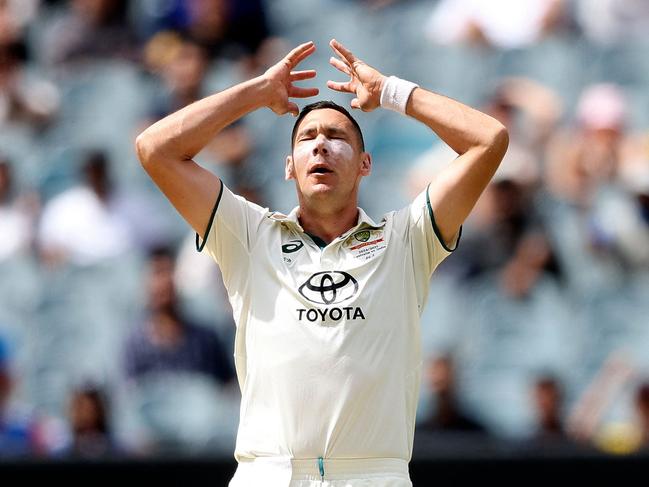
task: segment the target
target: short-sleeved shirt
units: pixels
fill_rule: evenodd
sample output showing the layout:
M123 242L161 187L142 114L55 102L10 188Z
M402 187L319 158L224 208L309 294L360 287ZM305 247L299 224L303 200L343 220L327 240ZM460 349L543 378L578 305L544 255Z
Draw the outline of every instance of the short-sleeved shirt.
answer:
M242 398L235 456L238 460L264 456L287 456L293 458L398 458L410 461L412 449L421 370L419 319L426 300L432 271L451 251L441 240L425 190L407 207L387 214L377 224L359 207L357 224L321 249L299 224L297 207L287 215L271 212L239 197L223 185L203 240L197 236L197 250L206 249L220 267L236 321L235 362Z

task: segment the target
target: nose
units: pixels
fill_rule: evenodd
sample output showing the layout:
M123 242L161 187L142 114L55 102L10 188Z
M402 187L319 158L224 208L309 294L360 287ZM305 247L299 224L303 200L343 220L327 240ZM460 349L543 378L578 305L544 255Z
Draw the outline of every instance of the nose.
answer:
M328 149L326 144L327 140L325 136L323 134L319 134L316 138L315 140L315 144L312 152L314 156L318 154L327 155L328 153Z

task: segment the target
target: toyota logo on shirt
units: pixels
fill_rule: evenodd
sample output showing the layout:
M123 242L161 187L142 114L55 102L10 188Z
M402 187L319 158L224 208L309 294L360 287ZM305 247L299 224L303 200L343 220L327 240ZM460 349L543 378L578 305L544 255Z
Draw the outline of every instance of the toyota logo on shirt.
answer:
M303 297L314 303L329 305L339 303L350 299L355 296L358 291L358 283L355 278L346 272L338 271L325 271L312 274L305 283L300 286L298 290Z

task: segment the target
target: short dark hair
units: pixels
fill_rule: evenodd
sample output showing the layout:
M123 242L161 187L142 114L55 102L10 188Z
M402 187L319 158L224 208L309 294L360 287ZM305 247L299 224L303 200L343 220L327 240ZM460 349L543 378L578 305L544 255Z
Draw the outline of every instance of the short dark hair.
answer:
M312 111L320 109L333 109L345 115L350 121L354 127L358 135L360 142L362 152L365 150L363 135L359 125L357 122L345 108L329 100L323 100L312 103L304 107L299 114L296 120L292 131L291 140L291 149L293 149L298 127L306 115Z
M148 248L147 255L147 260L150 262L155 260L164 259L168 259L174 263L176 258L176 253L172 245L163 243L157 243Z

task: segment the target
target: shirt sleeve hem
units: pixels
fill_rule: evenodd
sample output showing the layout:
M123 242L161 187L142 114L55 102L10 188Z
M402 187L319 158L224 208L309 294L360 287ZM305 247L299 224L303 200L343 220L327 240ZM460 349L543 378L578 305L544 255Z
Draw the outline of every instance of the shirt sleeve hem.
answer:
M452 252L456 250L459 244L462 233L462 227L461 225L455 242L455 246L453 248L449 248L446 244L436 223L429 196L428 187L426 189L426 201L428 209L429 215L433 229L436 236L442 247L448 252Z
M224 185L222 181L221 182L220 190L217 199L210 216L207 227L205 231L204 236L201 243L199 234L197 232L195 237L196 249L199 252L201 252L206 244L213 222L217 210L223 193L223 189Z

